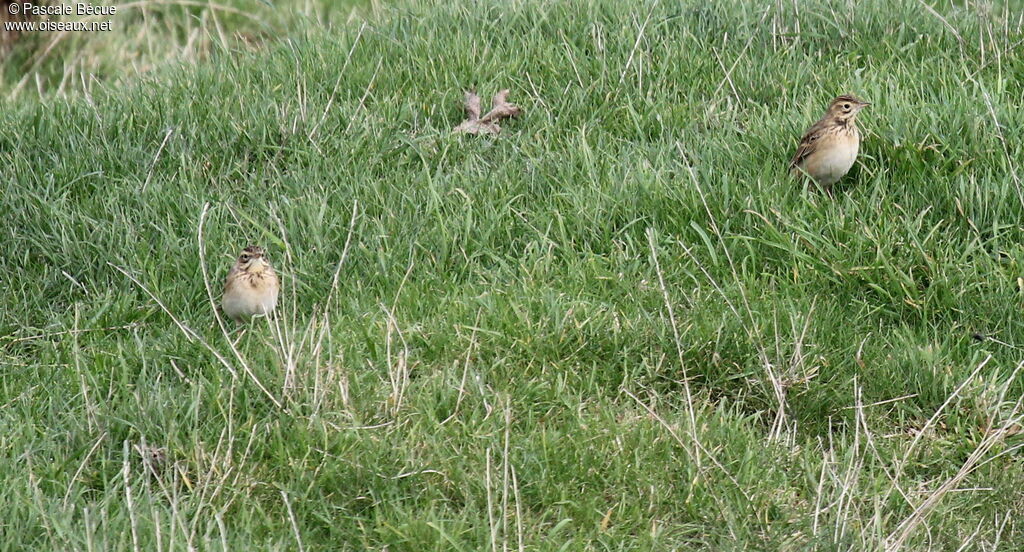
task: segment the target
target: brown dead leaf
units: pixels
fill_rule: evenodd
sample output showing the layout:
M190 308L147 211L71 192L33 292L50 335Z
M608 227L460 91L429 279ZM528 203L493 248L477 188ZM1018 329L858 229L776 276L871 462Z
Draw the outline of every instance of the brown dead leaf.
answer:
M475 121L480 118L480 108L481 110L480 97L473 91L467 91L464 96L465 106L465 112L466 110L468 120Z
M498 92L492 99L492 109L480 120L489 121L495 121L507 118L515 117L521 114L521 108L507 101L509 93L509 89L505 89Z
M600 532L605 532L609 529L612 514L615 507L616 506L612 506L603 517L600 523Z
M507 101L509 90L504 88L492 98L492 109L484 116L480 118L481 104L480 97L473 91L465 92L464 108L466 112L467 119L454 128L453 132L458 132L476 135L485 134L498 134L501 129L497 122L501 120L518 116L522 113L521 108Z

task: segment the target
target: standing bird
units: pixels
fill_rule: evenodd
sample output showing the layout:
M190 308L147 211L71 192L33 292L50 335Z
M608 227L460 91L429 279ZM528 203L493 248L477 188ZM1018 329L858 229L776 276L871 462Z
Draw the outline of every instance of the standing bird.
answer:
M247 321L256 316L265 316L271 314L276 306L280 287L278 277L266 258L263 248L250 245L243 250L235 264L230 271L225 284L222 304L223 312L229 317L237 322Z
M859 150L860 135L856 125L856 118L861 109L871 104L850 95L841 95L832 101L825 115L807 130L789 164L791 176L807 175L827 192L831 192L831 186L846 174L855 162Z

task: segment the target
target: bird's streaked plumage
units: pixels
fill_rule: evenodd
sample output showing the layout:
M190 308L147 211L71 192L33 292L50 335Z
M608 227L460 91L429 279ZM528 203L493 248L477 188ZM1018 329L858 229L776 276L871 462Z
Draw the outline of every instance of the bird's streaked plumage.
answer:
M256 316L265 316L271 314L276 306L280 287L278 277L266 258L264 250L257 246L249 246L244 249L229 273L225 285L222 303L223 312L230 318L239 322L247 321Z
M851 95L842 95L832 101L825 115L807 130L789 164L790 172L795 176L807 175L827 191L836 182L846 174L855 162L859 149L860 135L856 125L856 117L860 110L870 104Z

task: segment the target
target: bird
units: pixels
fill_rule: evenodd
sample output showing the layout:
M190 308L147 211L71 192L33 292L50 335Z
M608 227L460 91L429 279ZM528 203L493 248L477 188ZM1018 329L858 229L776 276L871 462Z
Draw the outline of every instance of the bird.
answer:
M253 317L270 315L276 307L280 286L278 278L261 247L250 245L243 250L227 276L222 301L222 309L225 315L237 322L247 322Z
M832 100L825 115L807 130L789 164L790 174L797 177L808 176L827 192L831 192L831 186L845 175L855 162L859 150L860 134L856 125L856 119L859 111L871 104L849 94L843 94Z

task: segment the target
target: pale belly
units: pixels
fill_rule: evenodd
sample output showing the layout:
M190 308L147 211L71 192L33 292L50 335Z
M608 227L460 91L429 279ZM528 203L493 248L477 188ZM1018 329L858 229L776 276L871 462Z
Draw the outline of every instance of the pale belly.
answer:
M804 168L819 184L830 185L836 182L850 170L856 159L859 147L858 140L850 140L848 143L829 148L820 149L812 158L807 160Z
M241 293L229 293L224 295L223 302L223 309L225 314L229 317L235 319L247 319L254 316L270 314L276 306L277 300L277 292L256 293L250 292L243 292Z

